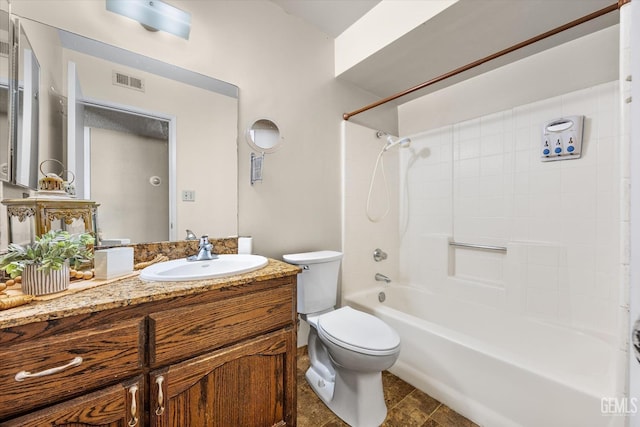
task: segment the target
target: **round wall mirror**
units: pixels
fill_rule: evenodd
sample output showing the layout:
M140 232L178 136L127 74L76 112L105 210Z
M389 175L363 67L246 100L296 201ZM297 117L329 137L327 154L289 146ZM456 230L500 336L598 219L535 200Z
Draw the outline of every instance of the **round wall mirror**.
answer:
M282 138L281 138L279 129L275 122L269 119L262 118L255 121L252 124L247 130L247 141L251 147L260 152L270 153L278 149L280 146Z

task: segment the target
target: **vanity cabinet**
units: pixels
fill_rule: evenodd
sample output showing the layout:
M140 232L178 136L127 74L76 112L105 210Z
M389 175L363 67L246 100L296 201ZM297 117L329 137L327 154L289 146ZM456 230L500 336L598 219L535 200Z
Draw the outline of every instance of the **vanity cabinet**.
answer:
M143 390L142 377L137 377L131 381L111 386L61 404L55 405L39 411L1 423L0 425L8 427L78 426L124 427L125 426L134 427L143 425L143 421L140 417L144 414L140 397Z
M151 373L151 425L155 427L182 426L288 426L295 425L288 388L294 380L295 371L289 368L296 344L291 333L285 330L204 355Z
M123 307L30 323L0 330L0 426L147 426L162 427L296 426L296 276L254 281Z

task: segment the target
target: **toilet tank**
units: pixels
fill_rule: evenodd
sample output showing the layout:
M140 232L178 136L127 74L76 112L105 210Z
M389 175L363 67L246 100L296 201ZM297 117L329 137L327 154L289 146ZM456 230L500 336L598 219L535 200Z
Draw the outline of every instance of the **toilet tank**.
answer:
M337 289L340 264L343 254L339 251L319 251L284 255L283 258L288 263L300 266L304 270L297 276L297 312L303 314L309 314L319 312L333 308L336 304L337 300Z

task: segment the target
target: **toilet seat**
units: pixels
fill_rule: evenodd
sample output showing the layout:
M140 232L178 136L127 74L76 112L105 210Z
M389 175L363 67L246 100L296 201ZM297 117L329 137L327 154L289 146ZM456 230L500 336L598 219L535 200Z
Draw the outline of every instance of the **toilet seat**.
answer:
M400 345L400 337L389 325L372 315L345 306L341 308L322 315L317 318L317 329L320 336L338 346L356 352L376 356L387 356L397 352Z

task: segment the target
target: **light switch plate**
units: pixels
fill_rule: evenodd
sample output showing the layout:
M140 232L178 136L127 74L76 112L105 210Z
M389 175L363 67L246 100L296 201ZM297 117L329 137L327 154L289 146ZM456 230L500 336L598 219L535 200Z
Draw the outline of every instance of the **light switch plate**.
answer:
M182 201L191 201L191 202L195 201L195 191L193 190L182 190Z

